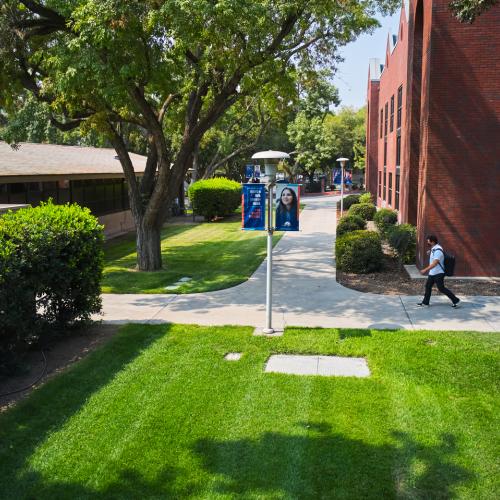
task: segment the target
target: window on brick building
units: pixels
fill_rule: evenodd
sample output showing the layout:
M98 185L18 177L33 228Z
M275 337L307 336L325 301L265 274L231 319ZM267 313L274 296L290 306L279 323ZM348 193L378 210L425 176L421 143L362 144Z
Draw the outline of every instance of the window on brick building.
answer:
M380 138L382 138L383 128L383 109L381 109L380 112Z
M382 172L380 171L378 171L378 196L381 197L381 192L382 186L381 182Z
M395 201L394 208L399 211L399 207L400 187L400 168L398 167L396 168L395 185Z
M383 163L385 167L387 164L387 138L384 138L384 154Z
M401 135L400 130L397 131L396 144L396 166L400 166L401 162Z
M394 95L392 95L390 103L390 132L392 132L394 128Z
M383 182L383 200L386 200L386 196L387 178L387 171L386 167L384 167Z
M392 204L392 186L393 174L391 173L389 173L388 192L388 202L391 206Z
M402 118L402 99L403 89L402 85L398 88L397 97L397 126L398 130L401 126Z
M387 136L388 126L388 103L386 103L385 106L385 110L384 127L384 136Z

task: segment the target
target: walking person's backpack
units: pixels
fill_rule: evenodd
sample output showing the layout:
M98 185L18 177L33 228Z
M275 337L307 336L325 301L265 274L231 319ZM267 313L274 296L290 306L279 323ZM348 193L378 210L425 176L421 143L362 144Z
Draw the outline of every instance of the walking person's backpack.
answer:
M442 250L444 255L444 268L439 264L442 269L443 269L445 276L453 276L455 267L456 260L455 256L447 253Z

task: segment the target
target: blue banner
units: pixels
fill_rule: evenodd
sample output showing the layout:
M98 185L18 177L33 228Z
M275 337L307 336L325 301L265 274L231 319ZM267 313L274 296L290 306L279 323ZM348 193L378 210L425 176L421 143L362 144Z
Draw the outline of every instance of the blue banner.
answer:
M277 183L276 188L276 230L285 231L299 231L299 209L300 205L299 200L299 186L296 184L287 184Z
M333 169L333 184L340 185L341 183L341 169ZM348 185L352 184L352 171L346 170L344 172L344 183Z
M266 193L265 184L243 184L242 203L242 228L246 230L265 230L265 215Z
M245 168L245 177L250 179L253 178L254 174L254 165L250 164L247 164Z

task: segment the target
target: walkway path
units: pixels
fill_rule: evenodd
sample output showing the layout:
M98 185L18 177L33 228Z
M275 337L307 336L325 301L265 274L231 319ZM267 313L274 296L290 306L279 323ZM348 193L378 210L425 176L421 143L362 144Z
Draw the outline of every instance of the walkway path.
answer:
M336 197L306 198L306 206L301 215L301 232L287 233L275 247L273 266L273 328L289 326L369 328L399 328L412 329L500 331L500 297L473 297L463 298L461 308L452 309L446 297L433 297L431 307L422 309L415 305L421 297L403 296L387 296L359 292L345 288L336 282L333 255L335 235L335 209ZM190 295L103 294L104 322L169 322L208 325L222 325L227 324L263 327L265 323L265 287L266 270L265 261L248 281L230 289Z

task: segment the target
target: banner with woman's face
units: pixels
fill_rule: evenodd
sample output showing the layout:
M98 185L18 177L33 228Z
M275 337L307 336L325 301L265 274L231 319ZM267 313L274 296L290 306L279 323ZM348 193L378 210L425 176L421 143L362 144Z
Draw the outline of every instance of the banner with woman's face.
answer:
M286 184L278 183L276 186L276 218L275 229L282 231L299 231L299 185L295 184Z

